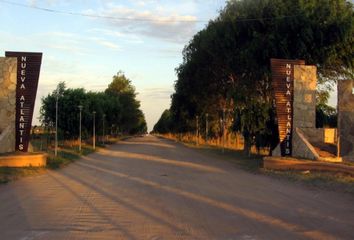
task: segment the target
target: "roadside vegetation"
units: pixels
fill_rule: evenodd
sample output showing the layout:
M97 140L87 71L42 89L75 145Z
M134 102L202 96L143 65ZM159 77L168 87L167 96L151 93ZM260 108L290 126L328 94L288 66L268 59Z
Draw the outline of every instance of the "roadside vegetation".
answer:
M93 145L93 124L95 119L96 150L103 147L107 144L113 143L129 135L140 134L147 132L147 127L144 115L140 108L140 103L136 98L136 94L135 89L130 80L125 76L123 72L119 71L113 78L105 91L101 92L88 92L83 88L67 88L64 82L59 83L57 87L53 92L42 99L41 114L40 119L42 126L33 126L31 136L31 143L34 152L43 152L48 154L47 164L46 168L18 168L0 167L0 183L5 183L19 178L25 176L30 176L45 172L46 169L55 169L63 167L85 155L94 152ZM58 98L58 153L55 157L55 136L56 102ZM79 105L82 105L82 118L81 125L82 145L81 152L79 149Z
M348 174L328 172L318 171L283 171L268 170L263 168L263 155L257 154L256 152L249 155L243 151L229 148L225 148L223 152L221 147L217 146L201 144L197 145L192 141L180 141L185 145L194 149L202 153L213 157L218 160L231 162L241 169L256 174L260 174L284 181L284 180L307 187L315 189L320 189L345 193L354 194L354 177ZM173 140L178 140L170 136L159 135L161 137Z
M84 143L80 153L77 143L66 145L61 144L58 150L57 156L55 156L54 151L54 144L43 144L43 142L37 138L34 138L32 134L32 140L30 141L34 151L37 152L44 152L48 155L46 167L22 167L24 168L16 167L0 167L0 184L9 182L18 179L22 177L30 176L34 176L43 173L48 169L57 169L65 166L73 162L78 159L83 155L86 155L94 152L93 147ZM103 146L99 146L98 149Z
M349 193L354 195L354 176L346 174L329 172L311 171L283 171L265 170L260 171L269 176L279 179L284 179L300 184L310 187L327 190Z
M307 64L316 66L318 83L316 99L316 127L337 127L337 114L336 109L328 105L329 96L336 82L342 79L354 79L354 14L352 2L344 0L327 1L259 0L230 0L217 18L209 22L207 26L193 37L183 50L183 62L176 68L177 78L170 108L164 111L154 127L153 133L182 142L212 154L216 154L219 159L225 158L236 163L240 167L253 172L328 189L340 189L346 192L354 192L354 176L320 172L308 172L274 171L262 170L262 155L269 155L279 142L277 122L272 94L270 62L270 58L295 59L303 59ZM225 149L221 155L221 148Z
M176 69L177 77L171 107L163 113L153 129L154 133L195 134L199 133L202 138L219 139L225 134L234 133L242 134L245 144L245 151L250 152L252 147L272 149L279 143L278 132L271 88L270 63L270 58L295 59L303 59L308 64L317 66L318 74L317 107L317 127L336 127L336 109L328 105L329 93L338 79L353 79L354 53L354 23L353 4L347 0L324 1L311 0L307 1L279 0L262 1L258 0L232 0L227 2L225 8L221 10L219 16L193 37L183 50L183 61Z
M28 176L32 176L37 175L44 172L46 170L43 168L38 168L28 167L22 168L4 167L0 167L0 184L8 183L8 182L16 180L22 177Z
M118 140L123 136L144 133L147 131L147 127L144 115L140 108L140 103L136 98L135 88L123 72L119 71L114 77L104 92L88 92L83 88L79 88L75 89L67 88L64 82L58 84L57 88L50 94L42 99L41 116L42 126L33 128L33 137L37 150L41 151L45 150L49 154L48 163L48 168L57 168L65 165L77 159L82 155L86 155L94 151L92 146L93 138L93 127L95 124L96 144L97 148ZM58 99L58 137L59 149L57 158L54 155L54 142L56 111L56 102ZM82 105L82 111L81 132L83 143L81 153L79 150L79 145L78 141L79 133L79 106Z
M262 155L269 155L279 142L277 122L272 94L270 62L270 58L293 59L303 59L307 64L316 66L318 83L316 99L316 127L337 127L337 114L336 109L328 105L329 96L336 82L342 79L353 79L354 53L354 14L352 2L347 0L321 1L312 0L304 1L282 0L230 0L217 18L209 22L205 28L196 34L184 48L182 63L176 68L177 78L170 108L165 110L154 127L153 133L192 145L205 152L218 155L221 159L226 158L247 170L310 185L332 189L342 189L347 192L354 192L354 176L320 172L284 172L261 170ZM221 148L225 148L225 153L221 155Z
M147 129L145 118L143 113L140 109L140 103L136 98L135 88L123 72L119 71L113 78L111 83L108 86L105 91L99 92L86 91L83 87L74 89L66 87L65 82L61 82L53 92L42 99L42 105L40 110L41 132L45 130L53 132L55 130L56 108L56 99L58 99L58 135L60 139L67 140L76 140L79 136L79 106L82 106L82 137L84 140L92 137L93 121L95 117L95 127L97 136L109 134L113 136L146 133Z

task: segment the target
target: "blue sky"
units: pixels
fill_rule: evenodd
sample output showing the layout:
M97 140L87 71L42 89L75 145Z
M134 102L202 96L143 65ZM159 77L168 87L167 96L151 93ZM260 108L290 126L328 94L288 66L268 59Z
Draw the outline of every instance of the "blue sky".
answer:
M69 88L83 87L88 90L97 91L104 90L111 81L113 75L122 70L135 85L150 131L164 109L168 108L170 104L170 96L173 92L173 85L176 78L174 69L182 62L181 52L192 36L204 27L209 19L215 18L220 10L226 3L222 0L182 0L178 1L162 0L129 0L121 1L99 0L78 0L74 1L66 0L9 0L10 2L23 4L34 7L47 8L65 12L70 12L89 15L98 15L113 18L98 18L56 13L5 3L9 1L0 0L0 48L3 52L2 57L5 51L30 51L43 52L43 59L35 110L33 124L39 124L38 120L41 97L46 95L53 90L59 81L65 81ZM133 20L120 20L115 18L129 18Z

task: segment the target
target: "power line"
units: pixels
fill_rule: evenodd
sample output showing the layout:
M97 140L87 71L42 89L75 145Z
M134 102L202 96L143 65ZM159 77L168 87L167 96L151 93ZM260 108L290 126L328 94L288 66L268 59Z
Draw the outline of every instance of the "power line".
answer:
M23 4L21 3L4 0L0 0L0 2L11 5L38 10L53 13L71 15L75 16L88 17L96 18L109 19L124 21L150 22L197 22L206 23L210 21L211 20L189 20L185 19L175 20L150 19L146 18L137 18L121 17L109 16L105 15L89 14L59 10L48 8L41 7L33 5ZM265 20L280 19L291 18L296 17L303 14L298 14L296 15L282 16L276 17L258 18L254 18L236 19L232 21L239 22L245 22L258 21Z
M36 5L29 5L10 1L4 0L0 0L0 2L6 3L6 4L18 6L28 8L44 11L52 13L64 14L78 16L86 17L99 18L110 19L126 21L131 21L152 22L208 22L208 20L182 20L184 19L176 20L160 20L144 18L137 18L119 17L103 15L89 14L74 12L65 11L47 8L35 6Z

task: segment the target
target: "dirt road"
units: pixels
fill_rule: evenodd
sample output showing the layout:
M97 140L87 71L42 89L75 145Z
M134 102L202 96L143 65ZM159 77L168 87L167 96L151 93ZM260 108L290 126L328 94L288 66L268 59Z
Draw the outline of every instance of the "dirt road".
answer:
M266 176L252 174L239 169L232 163L215 159L173 142L149 136L142 138L134 138L109 147L102 151L92 154L61 170L38 176L25 178L10 184L0 186L0 239L18 239L22 240L41 239L129 239L133 240L144 239L152 240L173 239L259 240L280 239L354 239L354 197L343 194L311 190L286 182L282 182Z

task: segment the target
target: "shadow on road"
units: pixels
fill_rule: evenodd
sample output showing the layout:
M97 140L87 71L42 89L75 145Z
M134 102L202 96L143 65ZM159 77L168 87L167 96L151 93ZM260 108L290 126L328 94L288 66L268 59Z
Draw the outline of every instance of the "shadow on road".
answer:
M231 213L236 214L242 217L248 218L249 220L256 221L258 225L261 223L269 226L287 231L291 234L295 233L301 236L305 237L309 239L335 239L337 238L325 232L321 231L316 231L308 229L302 226L287 222L281 219L276 218L263 214L247 209L239 207L216 200L197 194L168 186L138 177L131 176L120 172L111 170L96 166L86 162L80 162L77 164L84 168L87 168L103 172L106 174L109 174L119 178L124 178L139 184L145 187L155 188L160 191L164 191L178 195L189 199L197 202L201 204L205 204L211 207L221 209L227 213ZM74 177L75 176L70 176L80 182L89 186L89 184L85 183L81 180Z

